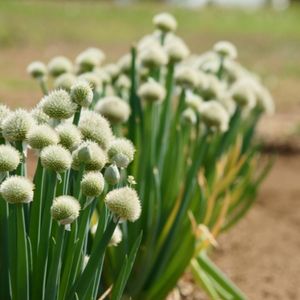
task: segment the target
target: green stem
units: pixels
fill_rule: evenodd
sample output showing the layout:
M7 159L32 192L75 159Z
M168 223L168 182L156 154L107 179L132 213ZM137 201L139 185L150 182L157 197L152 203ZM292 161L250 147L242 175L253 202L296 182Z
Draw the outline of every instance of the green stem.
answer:
M53 256L51 259L51 264L48 276L46 288L46 300L55 300L57 296L58 287L59 281L59 275L61 270L63 245L64 243L65 229L63 225L60 225L58 229L57 235L54 248L55 247ZM68 256L71 253L67 253Z
M26 229L23 206L23 204L16 204L17 216L16 223L17 221L17 258L16 256L17 264L17 299L29 300L29 274L28 253L27 244Z
M38 79L39 84L42 91L44 95L47 95L48 93L48 89L46 83L46 81L44 77L40 77L42 78Z
M31 203L30 217L29 234L31 242L32 248L33 257L36 257L38 249L40 239L41 221L41 217L44 197L44 193L45 175L45 171L42 167L41 162L39 157L36 172L34 178L35 189L33 202Z
M101 272L96 272L102 268L102 264L106 248L109 242L118 223L111 220L110 220L102 237L99 241L95 241L95 244L92 250L92 252L88 262L82 274L78 278L75 283L67 299L82 299L86 293L91 283L91 279L96 273L98 277L101 276Z
M52 171L47 171L48 175L48 192L46 196L43 211L41 227L40 244L39 242L37 261L33 274L34 274L34 282L32 292L33 297L31 299L36 300L44 299L45 295L45 288L47 269L49 248L51 236L52 222L50 211L51 206L54 198L56 194L57 178L57 174Z
M83 107L79 106L78 107L74 115L73 120L73 124L77 126L79 122L82 108Z
M6 201L0 197L0 246L1 244L0 251L0 299L10 299L9 292L9 254L8 247L9 243L8 242L8 205Z

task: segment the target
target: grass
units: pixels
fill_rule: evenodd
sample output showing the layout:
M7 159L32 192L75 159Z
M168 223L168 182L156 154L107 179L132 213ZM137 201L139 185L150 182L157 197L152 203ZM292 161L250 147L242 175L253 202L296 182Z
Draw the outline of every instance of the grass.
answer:
M74 58L78 52L91 45L104 49L108 54L108 59L113 60L128 50L132 42L137 40L144 34L151 32L151 20L154 13L164 10L172 11L178 19L180 25L179 34L185 38L194 52L201 52L209 49L216 40L223 39L231 40L238 46L241 59L252 69L259 72L266 79L269 86L278 98L285 98L288 103L293 102L294 95L298 95L300 91L296 84L291 84L300 78L300 28L299 24L300 12L300 7L293 7L286 11L278 12L267 9L253 12L247 12L239 10L225 10L216 9L194 10L150 4L121 7L102 3L62 2L28 2L0 1L0 98L5 102L10 101L13 106L22 103L26 106L36 101L40 94L32 92L33 85L25 72L26 65L32 60L38 59L47 60L56 54L64 54ZM284 87L277 88L277 81L288 82L289 90L287 94ZM290 90L291 85L295 86L295 91ZM32 93L34 99L27 100Z

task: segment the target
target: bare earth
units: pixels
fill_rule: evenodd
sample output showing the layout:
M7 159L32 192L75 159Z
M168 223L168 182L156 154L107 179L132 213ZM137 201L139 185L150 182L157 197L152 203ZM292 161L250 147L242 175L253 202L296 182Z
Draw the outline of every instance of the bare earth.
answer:
M300 187L299 183L300 175L300 155L286 157L278 156L275 166L265 183L255 206L241 223L230 232L220 239L220 249L215 252L215 261L237 284L246 294L250 299L259 300L263 299L274 300L293 300L300 299L300 258L299 254L300 246Z

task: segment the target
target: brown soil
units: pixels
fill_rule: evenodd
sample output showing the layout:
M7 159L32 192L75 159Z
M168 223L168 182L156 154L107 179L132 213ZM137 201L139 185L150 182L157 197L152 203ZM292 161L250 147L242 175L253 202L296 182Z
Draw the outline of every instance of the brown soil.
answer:
M277 157L277 162L268 178L264 184L257 202L246 218L242 221L229 233L220 238L220 247L215 254L215 261L237 284L246 294L250 299L259 300L263 299L274 300L293 300L300 299L300 258L299 254L300 246L300 237L299 233L300 223L300 187L299 183L300 175L300 156Z

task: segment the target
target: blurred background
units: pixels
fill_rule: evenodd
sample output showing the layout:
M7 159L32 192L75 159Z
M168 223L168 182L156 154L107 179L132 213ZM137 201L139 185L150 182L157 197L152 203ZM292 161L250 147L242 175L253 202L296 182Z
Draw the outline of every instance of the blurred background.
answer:
M263 121L260 125L259 134L266 145L266 149L278 152L275 165L261 192L254 208L242 222L232 231L221 238L215 257L218 265L248 294L250 299L300 299L300 259L299 255L300 243L299 229L300 221L300 162L299 158L300 114L300 1L276 0L203 0L133 1L127 0L107 1L9 1L1 0L0 5L0 101L12 107L31 107L40 99L41 94L36 84L26 73L26 66L33 60L49 61L53 56L64 55L74 59L78 53L90 46L98 47L106 52L108 61L113 61L128 51L132 43L137 41L145 34L153 30L151 22L153 15L158 12L167 11L174 14L179 24L178 34L184 38L194 54L209 50L217 40L228 40L234 43L239 51L239 60L249 68L259 74L274 96L277 108L276 115ZM182 289L186 295L186 299L202 299L186 279L182 284Z

